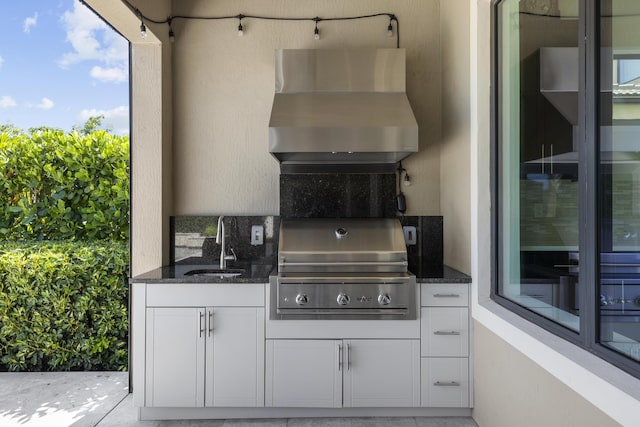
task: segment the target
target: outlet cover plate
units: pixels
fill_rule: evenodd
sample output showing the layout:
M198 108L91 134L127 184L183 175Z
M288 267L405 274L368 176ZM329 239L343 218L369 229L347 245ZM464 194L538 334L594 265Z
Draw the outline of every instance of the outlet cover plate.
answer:
M263 245L264 239L264 226L260 225L252 225L251 230L251 245L256 246Z
M416 245L417 243L417 234L416 227L414 226L403 226L403 232L406 246Z

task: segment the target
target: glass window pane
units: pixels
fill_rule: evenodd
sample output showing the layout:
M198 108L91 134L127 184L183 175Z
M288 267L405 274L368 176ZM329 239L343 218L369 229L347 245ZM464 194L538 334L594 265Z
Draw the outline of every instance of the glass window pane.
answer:
M578 145L576 141L578 134L578 2L574 0L543 2L504 0L497 5L498 45L498 147L499 223L498 227L499 273L498 293L526 308L573 330L579 331L578 288Z
M600 296L600 342L636 360L640 360L640 35L640 3L636 0L606 0L601 3L601 35L600 158L600 176L601 190L599 200L601 239L599 292Z

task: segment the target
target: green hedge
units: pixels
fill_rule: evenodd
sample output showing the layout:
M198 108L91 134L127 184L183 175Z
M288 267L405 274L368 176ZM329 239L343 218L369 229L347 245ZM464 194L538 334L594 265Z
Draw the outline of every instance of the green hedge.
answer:
M129 138L112 135L104 131L96 131L86 135L76 132L66 132L46 129L32 133L19 132L15 130L0 132L0 238L11 240L63 240L67 239L90 240L112 239L127 241L129 224Z
M89 242L13 242L0 244L0 371L127 370L127 346L128 244L124 242L105 241Z

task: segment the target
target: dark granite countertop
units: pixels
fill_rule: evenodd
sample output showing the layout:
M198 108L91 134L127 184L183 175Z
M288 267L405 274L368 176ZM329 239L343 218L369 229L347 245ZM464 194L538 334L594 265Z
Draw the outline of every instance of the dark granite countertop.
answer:
M417 283L471 283L471 277L457 270L447 266L443 265L441 269L436 269L423 277L415 279Z
M129 279L131 283L144 283L148 282L163 283L264 283L268 282L269 276L275 267L271 264L253 262L236 262L229 264L228 269L231 270L239 269L243 270L241 275L234 277L223 277L213 274L186 274L191 271L216 269L218 265L213 263L191 264L180 264L165 266L152 270Z
M187 275L188 271L199 270L206 270L218 267L214 262L203 262L199 264L187 263L161 267L139 275L130 279L131 283L159 282L166 283L264 283L268 282L270 274L277 274L274 265L261 262L241 262L230 263L229 269L242 269L243 273L239 276L233 277L222 277L214 275L204 274ZM471 283L471 277L447 266L443 266L429 272L430 277L417 278L416 283ZM197 260L192 259L189 261L211 261L206 259Z

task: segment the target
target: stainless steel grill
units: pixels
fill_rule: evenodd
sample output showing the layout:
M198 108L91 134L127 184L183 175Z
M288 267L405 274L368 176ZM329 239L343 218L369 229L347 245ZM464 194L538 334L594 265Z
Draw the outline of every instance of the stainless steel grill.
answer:
M280 229L278 261L278 275L271 278L271 319L415 319L415 277L407 272L407 255L402 229L398 220L391 219L299 219L295 220L283 220Z

